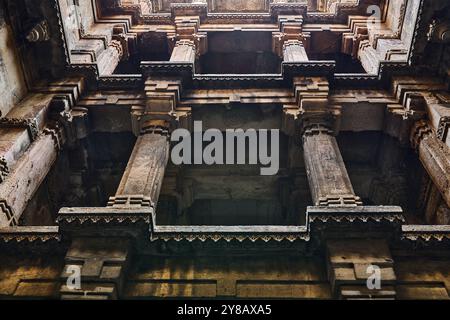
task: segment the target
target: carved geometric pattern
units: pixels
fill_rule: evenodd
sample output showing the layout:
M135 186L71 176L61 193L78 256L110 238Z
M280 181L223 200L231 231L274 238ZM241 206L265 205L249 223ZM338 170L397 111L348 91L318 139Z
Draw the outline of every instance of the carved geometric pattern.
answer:
M251 242L253 243L262 241L266 243L271 242L281 242L285 241L290 242L305 241L309 241L310 237L308 233L302 234L288 234L284 235L270 234L247 234L249 235L241 234L228 234L218 233L210 234L206 233L202 234L190 234L172 233L170 234L151 234L151 241L156 241L160 240L165 242L172 241L180 242L181 241L193 242L198 241L203 242L210 241L215 242L224 241L228 243L234 241L236 241L240 243L245 242Z
M118 195L120 196L116 196L110 197L110 198L107 205L109 207L121 207L132 206L151 207L154 205L153 204L150 197L147 197L143 195Z
M157 134L163 136L169 136L170 134L169 128L168 128L164 126L146 126L141 129L141 135L148 134Z
M4 157L0 157L0 183L2 183L5 179L9 173L9 170L8 165L5 158Z
M446 116L448 117L443 117L441 118L438 126L437 135L439 139L445 142L447 138L448 133L450 126L450 117Z
M0 199L0 213L5 215L6 216L6 220L8 221L10 226L15 226L17 225L17 221L14 215L14 213L12 209L4 199Z
M411 132L411 143L413 148L417 149L420 145L421 141L432 134L432 130L431 128L425 120L420 120L414 124L413 128Z
M30 137L31 141L35 141L38 135L39 131L37 125L36 119L27 119L7 118L1 118L0 121L0 128L26 128Z
M323 197L319 198L319 205L322 206L344 206L353 205L358 206L363 205L363 203L360 197L353 195L349 195L347 196L343 195L341 196L331 196Z

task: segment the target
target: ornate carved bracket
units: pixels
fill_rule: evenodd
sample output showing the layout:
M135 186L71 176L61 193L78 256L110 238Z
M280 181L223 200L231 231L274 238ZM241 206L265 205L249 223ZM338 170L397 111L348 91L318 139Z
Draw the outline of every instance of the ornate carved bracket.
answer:
M168 40L170 52L173 52L177 46L188 46L194 48L195 56L197 58L207 52L208 48L207 33L198 31L200 26L200 17L196 16L188 16L184 17L175 17L176 32L173 34L168 34ZM172 59L170 60L176 61Z
M308 57L305 48L309 48L309 42L310 34L302 31L303 17L301 16L278 16L278 22L280 30L281 31L273 33L272 50L276 54L286 62L301 62L308 61Z
M29 42L44 42L50 40L50 33L48 24L46 20L43 20L32 28L26 37Z

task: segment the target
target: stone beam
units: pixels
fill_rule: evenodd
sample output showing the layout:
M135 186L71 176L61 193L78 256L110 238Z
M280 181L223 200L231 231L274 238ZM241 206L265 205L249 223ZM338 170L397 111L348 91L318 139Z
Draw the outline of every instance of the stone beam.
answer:
M412 145L417 151L421 162L436 186L441 193L443 198L448 206L450 206L450 178L449 174L450 170L450 148L442 142L434 133L427 121L421 120L414 124L411 134L411 141Z

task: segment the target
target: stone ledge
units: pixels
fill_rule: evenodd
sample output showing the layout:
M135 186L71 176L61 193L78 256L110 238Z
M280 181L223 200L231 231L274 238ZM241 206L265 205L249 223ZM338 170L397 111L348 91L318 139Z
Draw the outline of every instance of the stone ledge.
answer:
M17 243L24 242L32 243L33 242L40 242L44 243L49 241L60 242L61 238L59 231L59 227L55 226L17 226L12 227L0 228L0 242L8 243L13 242Z
M366 223L369 222L385 222L401 224L405 222L402 208L397 206L371 206L339 207L316 207L307 207L307 215L308 221L312 224L319 222L324 223L332 222L341 223L351 223L357 221Z

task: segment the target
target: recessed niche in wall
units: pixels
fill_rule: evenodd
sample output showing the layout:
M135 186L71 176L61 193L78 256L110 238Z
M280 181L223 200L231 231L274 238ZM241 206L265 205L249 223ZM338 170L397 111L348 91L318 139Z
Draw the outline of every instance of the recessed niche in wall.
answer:
M231 32L208 32L208 52L200 57L196 70L197 73L208 74L277 74L281 72L281 60L277 55L272 52L272 32L252 32L235 31Z

